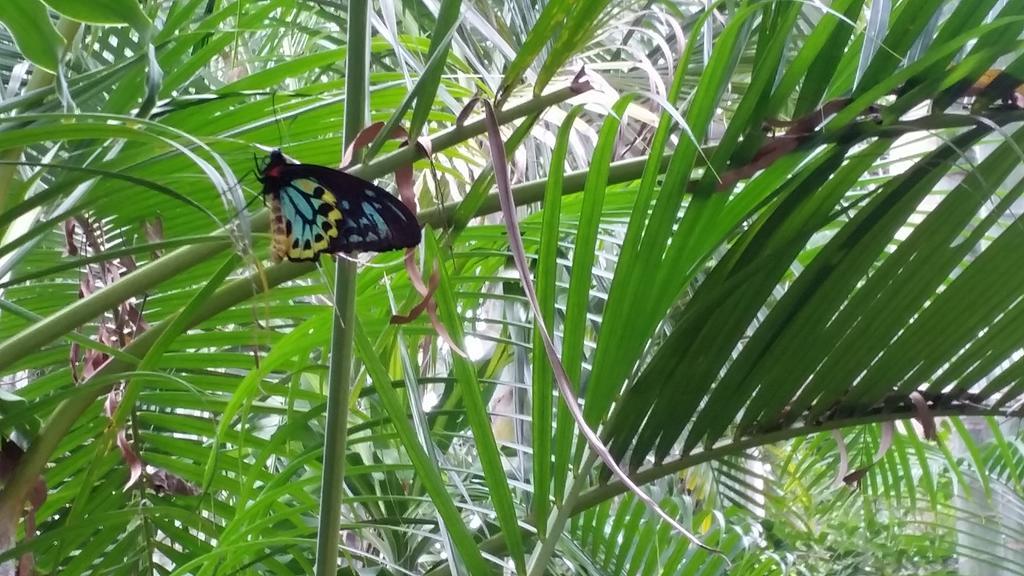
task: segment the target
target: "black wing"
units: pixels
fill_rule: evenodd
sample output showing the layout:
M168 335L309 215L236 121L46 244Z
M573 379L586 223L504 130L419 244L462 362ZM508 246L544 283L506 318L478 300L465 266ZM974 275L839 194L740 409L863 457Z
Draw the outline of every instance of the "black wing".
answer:
M287 166L283 174L288 180L304 178L314 180L334 194L342 218L338 224L338 236L330 239L329 252L384 251L397 250L417 246L421 240L420 225L411 210L396 197L382 188L350 174L322 166L304 164Z

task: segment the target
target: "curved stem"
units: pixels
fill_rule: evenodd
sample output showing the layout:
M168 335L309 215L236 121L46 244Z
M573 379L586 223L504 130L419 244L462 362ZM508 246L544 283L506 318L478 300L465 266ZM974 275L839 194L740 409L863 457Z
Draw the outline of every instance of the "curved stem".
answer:
M812 425L784 429L726 443L640 470L633 474L632 479L639 484L646 484L671 475L700 464L726 456L741 453L752 448L820 432L843 428L913 418L913 413L897 412L864 415ZM614 481L590 489L581 494L576 504L573 514L580 513L609 499L624 493L627 489L620 481ZM937 409L932 412L934 416L1008 416L1008 411L965 405L958 408Z
M587 455L582 464L561 505L557 510L545 531L546 536L536 548L530 559L528 576L541 576L546 572L548 564L557 544L561 538L567 522L574 514L577 502L587 482L588 476L587 472L597 463L597 455L592 451L588 451Z

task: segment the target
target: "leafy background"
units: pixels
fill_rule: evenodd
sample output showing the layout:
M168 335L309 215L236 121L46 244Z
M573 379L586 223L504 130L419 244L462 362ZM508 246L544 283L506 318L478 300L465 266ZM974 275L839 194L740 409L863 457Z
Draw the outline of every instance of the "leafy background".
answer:
M0 13L0 233L0 426L4 435L0 517L3 571L79 574L480 574L494 572L541 574L1016 574L1024 572L1023 453L1014 415L1022 394L1021 140L1019 95L1024 4L1018 0L837 0L833 2L382 1L371 5L287 0L102 1L19 0ZM436 317L391 323L422 300L399 254L315 266L269 262L266 212L259 205L252 161L276 146L303 162L335 166L357 130L379 120L431 139L432 156L393 141L372 144L352 171L393 188L392 172L411 163L426 239L415 257L421 271L437 270ZM590 425L651 498L718 554L694 546L612 478L580 436L554 384L553 359L563 365ZM514 202L541 314L553 334L559 356L546 355L499 202ZM464 109L477 96L496 102L496 123Z

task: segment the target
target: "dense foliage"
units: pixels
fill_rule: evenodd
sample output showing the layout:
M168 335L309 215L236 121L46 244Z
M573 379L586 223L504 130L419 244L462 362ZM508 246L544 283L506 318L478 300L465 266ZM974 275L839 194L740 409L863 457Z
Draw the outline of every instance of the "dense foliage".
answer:
M17 0L0 13L0 573L81 574L564 574L1015 574L1024 572L1024 450L1010 419L1024 398L1022 212L1024 0L909 0L608 2L604 0L439 0L363 3L292 0ZM399 252L307 264L271 262L269 221L252 164L277 147L300 161L336 167L363 127L386 124L347 169L394 191L409 167L425 240L407 261ZM661 509L713 551L692 544L608 469L616 461ZM589 444L566 404L566 388L601 442Z

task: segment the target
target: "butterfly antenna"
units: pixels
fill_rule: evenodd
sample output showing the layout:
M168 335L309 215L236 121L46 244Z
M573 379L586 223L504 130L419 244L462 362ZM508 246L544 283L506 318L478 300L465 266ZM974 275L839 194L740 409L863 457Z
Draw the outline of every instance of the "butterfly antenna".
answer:
M262 198L262 194L256 193L252 196L252 197L246 204L243 209L243 211L249 209L256 199Z
M256 193L250 199L243 207L232 216L232 219L236 218L242 213L248 210L256 199L262 198L262 194ZM242 180L239 180L235 185L242 189Z
M281 120L280 120L276 106L276 90L271 92L272 108L278 133L278 140L279 138L278 147L280 148L283 144L283 135L281 125Z
M261 165L260 161L255 152L254 151L253 157L255 168L252 172L252 174L257 181L263 182L262 174L264 170L269 163L269 161ZM264 205L266 205L266 201L264 196L261 193L257 192L251 200L246 205L244 209L248 208L256 198L262 198L264 201Z

